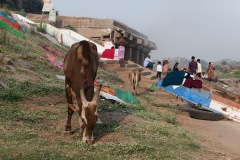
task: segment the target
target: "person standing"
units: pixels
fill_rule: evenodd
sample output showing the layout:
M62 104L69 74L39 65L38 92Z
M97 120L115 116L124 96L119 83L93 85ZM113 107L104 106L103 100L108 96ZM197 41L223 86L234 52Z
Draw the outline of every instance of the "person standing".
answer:
M209 62L209 65L207 69L208 80L211 81L213 80L215 67L214 67L212 62Z
M157 73L157 78L161 79L162 67L161 63L162 62L158 61L157 68L156 67Z
M123 37L123 33L120 33L120 38L118 42L118 56L121 69L122 68L124 68L124 61L125 47L126 42L124 38Z
M197 59L197 71L196 76L199 76L197 77L202 78L202 68L201 64L200 59Z
M163 63L162 74L164 77L170 69L168 63L169 65L169 61L167 60L166 59Z
M153 65L154 63L150 58L152 57L149 55L145 58L144 63L144 67L147 68L151 69L152 70L153 69Z
M195 56L192 56L191 59L192 59L190 63L189 64L189 69L188 69L190 73L191 74L195 75L197 70L197 62L195 60Z

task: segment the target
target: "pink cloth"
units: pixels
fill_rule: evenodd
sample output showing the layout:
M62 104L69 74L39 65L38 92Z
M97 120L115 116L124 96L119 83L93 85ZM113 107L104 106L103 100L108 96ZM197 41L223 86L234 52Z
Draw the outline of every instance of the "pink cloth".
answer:
M59 56L57 57L64 58L65 56L65 54L61 52L56 50L52 47L47 45L42 44L38 44L38 45L47 51L48 51L54 55Z
M59 61L53 56L47 54L47 60L53 64L53 65L57 67L61 70L63 71L63 63L60 61Z
M124 58L125 48L124 46L119 46L118 49L118 57L119 59L123 59Z

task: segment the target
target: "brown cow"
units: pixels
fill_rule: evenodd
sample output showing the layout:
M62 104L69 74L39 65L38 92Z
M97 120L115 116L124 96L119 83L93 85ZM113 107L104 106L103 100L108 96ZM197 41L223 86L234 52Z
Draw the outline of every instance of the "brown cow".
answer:
M97 110L97 103L101 86L101 84L94 95L94 82L97 72L99 60L97 49L96 45L90 42L86 41L82 41L72 45L70 51L66 55L64 61L65 85L66 94L68 106L68 117L66 126L65 131L70 134L71 130L71 121L74 111L78 111L79 117L79 121L81 128L81 135L83 141L89 144L93 143L93 130L96 123L98 119ZM73 106L73 99L76 99L78 106Z
M133 94L136 95L137 95L137 86L139 85L139 81L141 81L141 70L139 69L133 69L129 74L130 83L133 85L133 90L134 90Z

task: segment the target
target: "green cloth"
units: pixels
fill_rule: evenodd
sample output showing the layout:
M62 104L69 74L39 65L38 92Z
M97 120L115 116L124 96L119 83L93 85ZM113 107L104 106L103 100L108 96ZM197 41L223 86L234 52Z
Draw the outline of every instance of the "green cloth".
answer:
M157 85L156 84L152 84L152 86L150 88L151 91L154 92L158 89Z
M115 96L127 103L129 103L140 104L139 100L135 97L128 91L124 91L119 89L116 89L116 94L113 96Z
M15 35L22 38L25 38L23 34L22 34L17 30L12 27L7 23L1 20L0 21L0 27Z

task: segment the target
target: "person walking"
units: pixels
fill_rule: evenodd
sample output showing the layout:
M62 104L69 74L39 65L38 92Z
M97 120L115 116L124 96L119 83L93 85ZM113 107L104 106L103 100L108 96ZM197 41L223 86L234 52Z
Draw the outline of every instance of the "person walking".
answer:
M156 67L157 73L157 78L161 79L162 67L161 63L162 62L158 61L157 68Z
M189 62L189 69L188 70L190 73L191 74L195 75L197 70L197 62L195 60L195 56L192 56L191 58L191 62Z
M123 33L120 33L120 38L118 44L118 56L121 69L122 68L124 68L124 61L125 47L126 42L124 38L123 37Z
M200 59L197 59L197 67L196 76L199 76L197 77L202 78L202 68L201 64Z

